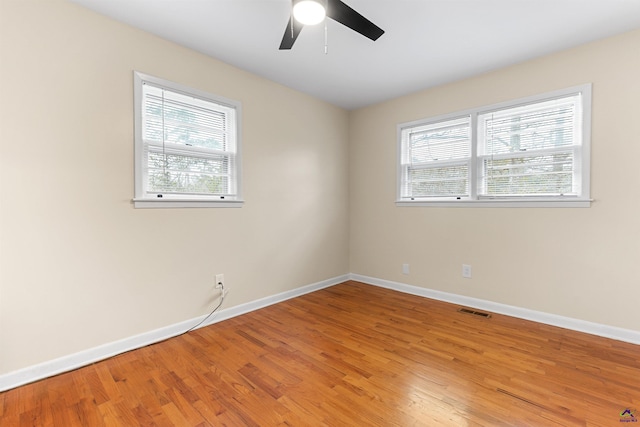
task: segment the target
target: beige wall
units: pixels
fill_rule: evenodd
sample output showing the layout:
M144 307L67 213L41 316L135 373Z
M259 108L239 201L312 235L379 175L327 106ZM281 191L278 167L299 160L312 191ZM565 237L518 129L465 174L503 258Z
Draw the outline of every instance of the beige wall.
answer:
M225 308L348 273L348 112L101 16L61 0L0 0L0 203L0 374L200 316L212 309L214 274L223 272L230 292ZM133 69L240 101L243 108L244 207L240 209L185 209L137 210L133 208Z
M640 30L455 83L414 94L353 112L350 116L350 270L354 273L634 330L640 330L640 108ZM559 89L589 82L593 83L591 188L594 201L591 208L452 208L396 207L396 124ZM472 265L473 279L463 279L460 272L463 263ZM410 263L410 276L401 274L402 263Z
M115 22L61 0L0 0L0 374L203 315L211 308L213 275L222 272L231 291L226 308L351 272L630 329L640 330L640 231L639 112L640 31L635 32L349 113L199 54ZM395 208L396 124L588 82L593 82L592 208L584 209ZM192 209L134 210L130 202L133 192L133 69L240 101L243 107L244 207L240 209ZM473 265L473 280L461 279L461 263ZM410 263L411 275L401 275L401 263Z

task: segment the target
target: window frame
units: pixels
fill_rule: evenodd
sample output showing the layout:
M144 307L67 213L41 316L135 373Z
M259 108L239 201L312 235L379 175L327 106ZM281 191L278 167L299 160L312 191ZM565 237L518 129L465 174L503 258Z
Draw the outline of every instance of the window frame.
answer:
M244 202L242 198L242 183L241 134L242 110L240 102L226 98L136 71L134 71L134 119L135 123L134 136L134 196L132 200L135 208L174 208L241 207ZM148 178L147 169L147 162L144 155L145 151L145 144L143 140L143 87L145 83L176 93L235 110L235 161L234 186L236 190L234 194L225 196L213 195L190 195L172 194L159 197L147 191L146 184ZM187 150L196 154L202 150L198 147Z
M494 104L469 109L399 124L397 126L397 183L396 206L459 207L590 207L592 200L590 196L590 173L592 85L588 83L563 89ZM576 166L580 175L580 195L540 196L529 196L495 197L478 194L479 182L479 169L482 159L478 152L479 146L478 127L478 116L498 110L508 109L570 96L581 94L582 99L581 146L576 146L580 151L580 160ZM469 177L470 189L468 197L459 198L449 197L422 197L411 200L407 197L403 197L403 192L405 168L403 164L404 143L403 134L409 129L462 118L469 116L471 140L471 153Z
M471 117L468 115L457 115L440 116L432 119L427 122L420 122L416 125L412 126L404 127L399 130L401 140L399 150L400 162L399 160L400 176L399 198L401 198L404 184L404 180L409 174L409 169L408 164L403 161L405 157L411 155L410 150L406 150L403 144L405 131L409 139L413 133L423 134L427 133L431 130L436 131L447 128L458 128L458 122L467 122L469 127L471 126ZM471 133L469 132L468 140L469 144L468 156L454 158L450 158L443 160L436 159L432 162L428 161L423 161L418 164L413 164L413 170L435 170L450 167L466 167L467 171L467 185L470 185L470 171L472 167L471 138ZM456 198L455 196L424 196L436 200L450 200ZM444 124L444 126L439 125Z

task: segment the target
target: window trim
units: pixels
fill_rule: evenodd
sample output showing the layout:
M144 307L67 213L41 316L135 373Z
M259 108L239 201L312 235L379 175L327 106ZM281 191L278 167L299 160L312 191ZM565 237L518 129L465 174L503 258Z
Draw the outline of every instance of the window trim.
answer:
M569 207L583 208L591 206L590 189L591 115L592 93L592 83L585 84L517 99L436 116L404 123L397 124L397 147L396 206L401 207L414 206L437 207ZM577 94L582 94L582 136L581 153L582 159L580 163L582 196L524 196L491 198L487 196L478 196L477 192L478 180L478 116L498 110L522 106ZM402 198L403 172L402 158L403 150L402 132L406 129L459 118L470 116L471 136L471 147L470 196L459 200L449 197L444 197L438 200L422 198L418 200L409 200Z
M135 208L221 208L242 207L244 203L242 196L242 167L241 148L242 110L240 102L229 99L200 90L189 87L136 71L134 71L134 197L132 201ZM176 92L235 109L236 119L235 123L236 147L235 159L236 171L235 175L237 191L233 197L181 195L168 195L162 198L147 197L144 185L145 179L144 172L145 168L144 159L144 144L142 136L143 129L142 106L143 99L142 92L142 87L145 82Z

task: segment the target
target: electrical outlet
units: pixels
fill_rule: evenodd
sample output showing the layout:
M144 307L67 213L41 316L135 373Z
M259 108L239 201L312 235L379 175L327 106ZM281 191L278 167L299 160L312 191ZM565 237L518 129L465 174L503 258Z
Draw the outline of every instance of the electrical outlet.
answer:
M462 277L465 278L471 278L472 276L472 270L471 265L463 264L462 267Z
M215 287L218 288L222 288L224 284L224 274L216 274L215 277Z
M406 275L409 275L410 270L409 268L409 264L402 264L402 273Z

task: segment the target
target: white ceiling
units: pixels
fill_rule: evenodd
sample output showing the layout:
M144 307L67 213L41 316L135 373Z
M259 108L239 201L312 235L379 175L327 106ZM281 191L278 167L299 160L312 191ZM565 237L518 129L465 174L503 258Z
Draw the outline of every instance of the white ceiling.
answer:
M375 43L334 21L328 20L328 54L324 54L324 25L305 27L290 52L278 48L290 15L291 0L69 0L98 12L274 81L347 109L354 109L422 89L457 80L640 27L640 0L343 0L350 6L386 31Z

